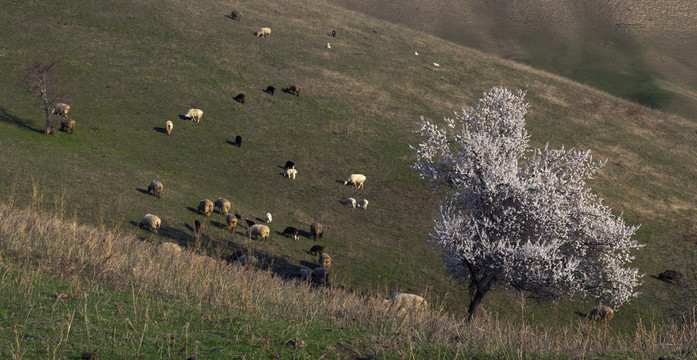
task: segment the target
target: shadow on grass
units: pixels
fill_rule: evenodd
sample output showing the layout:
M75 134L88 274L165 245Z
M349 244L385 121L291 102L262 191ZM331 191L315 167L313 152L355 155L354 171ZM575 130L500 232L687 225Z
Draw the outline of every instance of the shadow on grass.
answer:
M15 125L15 126L32 131L43 134L45 132L41 129L37 129L31 126L30 125L31 121L22 119L10 113L4 108L0 108L0 121Z
M158 132L161 133L166 134L166 129L161 127L154 127L153 130Z
M186 116L186 115L179 114L179 116L178 114L179 119L184 120L191 120L187 117Z
M200 215L199 211L197 211L199 210L191 207L186 207L186 209L195 214Z
M154 195L150 193L147 189L137 188L136 189L136 190L143 194L150 195L154 196Z
M583 313L579 311L575 311L575 314L580 317L585 318L587 317L587 313Z

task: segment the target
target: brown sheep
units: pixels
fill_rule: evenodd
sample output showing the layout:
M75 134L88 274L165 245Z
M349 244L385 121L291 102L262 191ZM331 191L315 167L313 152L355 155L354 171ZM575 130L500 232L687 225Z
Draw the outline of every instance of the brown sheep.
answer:
M233 233L234 232L237 224L237 220L239 220L232 214L226 215L227 229L232 229Z
M320 239L322 238L323 234L323 229L321 224L317 222L311 224L311 229L310 227L311 233L315 241L319 238Z
M322 254L324 250L324 247L320 245L313 245L309 251L308 252L309 254L317 256L318 254Z
M69 129L72 136L75 125L75 121L71 119L65 118L61 120L60 130L68 131L65 129Z
M600 304L593 309L587 314L587 318L592 320L605 322L609 322L614 316L614 310L607 306Z
M288 93L294 94L297 96L299 96L301 89L298 85L292 84L283 90Z
M238 10L233 10L231 13L231 19L239 21L241 19L242 15L242 13Z
M320 253L318 261L320 267L329 268L330 268L331 264L331 258L328 254L323 252L324 253Z
M201 222L197 219L195 219L194 224L194 232L195 234L199 234L202 227L202 226Z
M161 196L163 189L163 184L160 182L156 180L152 180L148 187L148 193L151 193L159 199Z
M287 237L293 236L294 240L298 240L299 229L292 227L288 226L290 227L286 227L283 231L283 235L284 235Z
M204 214L206 215L204 216L210 216L214 209L214 204L211 200L205 199L199 203L198 208L199 213Z

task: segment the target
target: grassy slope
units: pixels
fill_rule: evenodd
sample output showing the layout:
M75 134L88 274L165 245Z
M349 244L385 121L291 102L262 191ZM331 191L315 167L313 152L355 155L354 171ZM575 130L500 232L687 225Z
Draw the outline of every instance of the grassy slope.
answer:
M697 81L695 56L696 52L697 24L694 20L694 1L664 1L659 3L643 0L586 1L581 3L573 1L559 1L553 2L533 0L513 1L443 1L437 2L405 1L330 0L330 2L462 44L546 70L607 91L615 95L692 118L697 118Z
M691 249L691 245L674 239L691 230L695 199L694 123L676 117L636 107L567 81L430 37L330 7L319 1L239 2L245 17L238 23L226 18L230 6L213 2L96 2L62 5L8 2L0 14L0 32L13 35L0 40L0 73L6 81L0 88L0 150L0 190L7 195L14 186L18 197L28 199L33 180L44 190L45 203L64 195L67 213L89 222L118 226L133 224L147 211L161 216L165 224L158 237L139 231L138 235L154 241L169 240L194 245L189 225L197 215L190 211L203 198L227 197L243 216L254 218L270 211L274 216L271 242L252 246L274 263L274 270L285 274L316 263L305 251L313 244L306 237L295 243L277 234L288 225L307 230L312 221L321 221L326 229L325 245L332 256L335 281L354 289L385 295L396 290L426 293L436 305L445 299L447 308L461 312L463 289L452 288L435 253L423 241L431 225L433 201L408 167L413 159L407 145L418 141L410 133L419 115L438 120L474 100L493 85L527 89L531 109L528 120L534 143L591 148L599 159L611 158L607 168L591 184L617 212L623 211L629 224L645 224L637 236L648 247L638 255L637 267L652 275L670 265L682 270L686 264L670 255ZM59 81L77 124L75 135L44 136L38 133L42 119L32 99L12 83L25 62L55 58L61 60ZM665 292L666 285L647 277L643 297L621 309L617 324L621 327L634 324L638 316L649 318L671 311L655 298ZM223 254L245 245L240 227L234 235L217 228L223 217L215 213L204 229L204 244ZM573 302L559 305L554 312L531 310L535 319L569 321L589 305ZM336 182L354 171L368 175L365 190L355 191ZM493 296L485 306L511 317L514 302L505 295ZM279 92L273 97L260 91L273 84L278 90L293 81L304 88L300 98ZM347 196L370 199L369 211L350 210L338 203ZM154 177L166 184L162 201L141 192ZM205 112L201 125L177 119L191 106L200 106ZM282 179L279 166L289 159L295 160L299 173L297 181ZM155 130L167 120L175 121L175 132L169 137ZM260 26L271 26L273 33L269 39L255 38L252 33ZM248 95L244 106L231 100L240 91ZM245 139L240 149L228 144L239 134ZM338 38L328 37L329 30L337 28ZM332 41L331 51L323 46Z

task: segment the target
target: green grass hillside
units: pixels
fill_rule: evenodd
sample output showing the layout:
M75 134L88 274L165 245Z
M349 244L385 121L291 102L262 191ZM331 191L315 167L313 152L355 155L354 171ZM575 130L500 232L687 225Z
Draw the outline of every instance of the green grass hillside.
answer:
M310 223L320 221L326 229L322 243L332 257L333 282L355 291L383 296L394 291L415 292L459 315L464 309L465 291L448 280L436 252L424 241L431 230L435 201L409 168L414 158L408 146L418 140L411 132L420 115L437 120L474 102L485 91L496 85L527 89L529 102L528 129L535 144L592 149L598 159L610 158L608 165L591 184L617 213L623 212L628 224L644 224L636 237L647 246L637 254L636 266L651 276L671 267L687 273L693 240L696 194L695 124L685 119L641 107L566 80L401 27L369 19L319 1L238 2L235 6L244 13L240 22L229 19L230 5L212 1L100 1L68 3L5 1L0 19L0 70L0 194L23 204L39 197L45 205L85 223L120 228L150 242L172 241L222 257L250 246L279 276L314 267L317 259L305 252L315 243L307 237ZM26 62L60 60L53 84L71 106L70 116L77 122L74 134L42 135L42 117L34 98L16 84ZM641 297L618 311L614 326L631 331L639 318L668 321L693 299L683 294L689 291L646 276ZM225 218L217 212L205 220L201 241L194 240L191 228L200 199L229 198L233 210L252 220L273 213L271 241L247 243L241 226L233 233L220 228ZM542 323L567 323L579 319L592 301L564 302L553 307L530 305L529 317ZM485 301L486 311L513 318L518 296L503 291ZM163 218L163 227L157 236L132 226L147 212ZM339 182L353 172L368 175L364 190L355 190ZM340 203L348 196L370 200L369 210L351 209ZM162 181L165 187L162 200L144 193L153 178ZM295 160L298 176L293 182L279 175L286 160ZM203 122L195 123L180 118L191 106L204 109ZM287 226L299 227L305 236L296 242L279 234ZM304 89L298 97L279 91L292 82ZM270 38L256 38L253 33L264 25L273 29ZM168 119L175 123L170 137L159 131ZM239 92L247 94L245 105L232 100ZM238 134L244 139L240 148L230 144ZM262 92L269 84L277 88L275 96Z
M534 0L512 1L486 1L478 0L425 2L416 0L404 1L330 0L329 2L467 46L543 69L642 104L697 119L697 78L696 67L697 22L694 15L695 2L687 1L607 0L599 1L544 1Z

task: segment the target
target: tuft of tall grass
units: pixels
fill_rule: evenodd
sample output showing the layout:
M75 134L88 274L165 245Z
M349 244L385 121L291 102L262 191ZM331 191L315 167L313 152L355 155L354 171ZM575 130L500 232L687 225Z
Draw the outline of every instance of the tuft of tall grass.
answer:
M78 278L112 287L174 298L185 303L237 308L254 316L284 319L288 324L288 333L297 333L304 325L319 322L350 331L376 334L364 341L369 353L397 352L402 355L423 356L434 346L445 347L445 352L452 354L487 354L509 358L543 357L581 357L611 354L644 358L654 358L668 354L697 355L697 315L694 311L680 323L661 325L639 323L634 336L625 336L613 330L611 325L580 321L561 326L532 326L525 323L500 320L496 314L487 314L472 322L445 313L437 306L431 310L418 312L390 311L382 299L349 292L339 287L316 287L309 283L281 278L269 271L230 263L188 250L179 252L169 251L160 244L139 240L130 230L80 225L75 217L67 219L61 214L42 210L40 191L35 191L36 195L31 207L21 208L12 200L0 206L0 267L10 263L32 275L17 284L25 298L22 303L30 307L36 292L33 278L43 273L70 279ZM22 349L22 326L16 325L11 352L21 359ZM47 347L60 348L60 339L69 340L69 326L64 334ZM66 322L83 321L88 330L89 318L75 319L74 313ZM145 325L140 325L140 344L146 331ZM525 302L521 301L521 317L525 311ZM63 209L59 203L54 209Z

